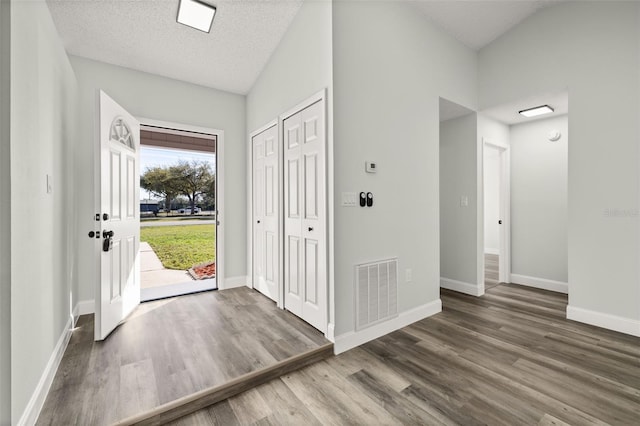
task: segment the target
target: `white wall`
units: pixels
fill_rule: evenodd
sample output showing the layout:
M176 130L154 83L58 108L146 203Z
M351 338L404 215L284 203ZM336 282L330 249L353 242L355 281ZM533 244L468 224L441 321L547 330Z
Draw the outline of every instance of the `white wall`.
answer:
M84 237L84 232L93 228L94 203L94 143L93 128L95 108L95 89L102 89L135 116L219 129L225 132L224 159L225 176L224 187L225 206L221 206L225 229L224 273L226 277L246 276L246 180L245 97L146 73L72 56L71 62L78 79L82 112L80 117L82 141L76 149L80 164L76 172L79 198L78 203L80 234L78 245L79 279L83 285L80 289L81 301L94 299L93 241Z
M640 56L638 41L640 37L640 2L567 2L543 9L479 52L479 98L482 109L535 94L568 87L571 106L569 121L570 143L568 161L568 249L569 313L579 310L593 321L611 320L618 324L624 324L640 335L640 280L638 262L640 256L638 210L639 206L639 129L640 103L637 90Z
M10 14L10 2L0 1L0 8L0 148L0 306L0 425L6 425L10 423L11 415L11 401L10 397L11 383L11 340L10 336L11 328L11 309L10 238L11 226L10 215L11 211L10 186L10 32L11 25Z
M326 0L316 1L306 0L296 16L247 96L247 131L250 133L317 92L331 86L332 60L331 2Z
M73 72L44 1L12 2L11 19L11 238L11 395L12 403L11 412L12 424L18 421L34 391L56 344L70 319L72 290L74 281L72 260L68 255L68 248L72 245L75 202L75 188L71 173L76 164L70 152L76 142L77 108L77 87ZM53 191L48 195L46 185L46 174L53 176Z
M392 2L335 2L333 6L335 198L335 270L336 336L354 330L354 264L397 256L399 260L399 309L401 313L438 300L440 271L439 244L439 96L472 109L476 109L476 54L436 28L409 5ZM376 200L373 208L339 207L342 191L372 191ZM378 161L379 169L376 174L365 174L364 164L366 160ZM405 268L413 269L412 283L405 283Z
M453 280L478 287L477 272L477 206L478 202L476 189L477 167L477 113L472 113L462 117L441 122L440 127L439 162L440 170L440 277ZM460 200L463 196L467 198L468 206L462 206Z
M500 230L498 221L501 220L500 213L500 194L501 172L501 151L497 148L489 146L484 146L484 153L483 172L484 206L484 253L493 254L499 254L500 244Z
M566 283L568 279L567 254L567 196L568 115L540 120L511 126L511 274L552 280ZM559 130L562 135L559 141L552 142L547 139L547 134L552 130Z

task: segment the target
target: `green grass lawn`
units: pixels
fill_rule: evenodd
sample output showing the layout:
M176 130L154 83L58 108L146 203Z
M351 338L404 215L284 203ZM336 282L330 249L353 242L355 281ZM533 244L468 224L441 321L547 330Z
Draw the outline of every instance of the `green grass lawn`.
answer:
M204 225L169 226L147 227L141 228L141 241L149 243L166 269L186 270L196 264L215 260L215 227L212 223Z

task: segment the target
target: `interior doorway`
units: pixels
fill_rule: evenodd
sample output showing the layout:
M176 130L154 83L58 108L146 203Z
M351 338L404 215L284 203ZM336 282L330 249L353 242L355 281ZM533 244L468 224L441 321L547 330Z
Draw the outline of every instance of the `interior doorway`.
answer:
M482 139L482 158L483 166L481 174L484 203L484 238L478 248L477 257L483 264L481 270L487 290L495 285L496 271L499 283L509 283L568 293L568 159L569 137L568 132L569 102L566 87L512 101L483 110L479 115L479 135ZM496 259L496 247L499 253Z
M483 255L484 259L484 289L487 290L501 283L509 282L510 248L510 237L509 233L510 215L509 188L509 147L494 141L483 139L483 169L484 249Z
M141 146L140 151L140 211L141 301L146 301L217 289L221 246L218 236L219 212L219 136L214 132L195 131L180 125L152 125L142 121L140 135Z

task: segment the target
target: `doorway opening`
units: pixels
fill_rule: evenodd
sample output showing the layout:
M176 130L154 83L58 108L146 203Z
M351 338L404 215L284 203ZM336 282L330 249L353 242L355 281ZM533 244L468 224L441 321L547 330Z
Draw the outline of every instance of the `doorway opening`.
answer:
M483 180L484 216L484 238L478 252L478 260L483 262L483 276L486 290L501 283L511 283L564 293L568 293L568 202L569 96L566 88L542 93L486 109L479 113L478 135L482 142L482 171L479 177ZM548 106L545 114L530 116L519 113L540 106Z
M217 135L142 124L140 132L140 257L141 261L140 274L141 301L146 301L217 289L217 255L219 251L219 242L217 238L218 210L217 198L218 140Z
M510 221L509 186L509 147L483 138L483 175L484 243L483 247L484 269L484 289L487 290L503 283L509 282L510 248Z

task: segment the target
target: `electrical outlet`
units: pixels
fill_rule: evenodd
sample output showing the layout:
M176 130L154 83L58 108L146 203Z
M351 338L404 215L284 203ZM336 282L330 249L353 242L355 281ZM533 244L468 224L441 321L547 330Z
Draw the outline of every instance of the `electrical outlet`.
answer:
M412 270L411 268L407 268L405 271L405 278L406 282L412 282Z

